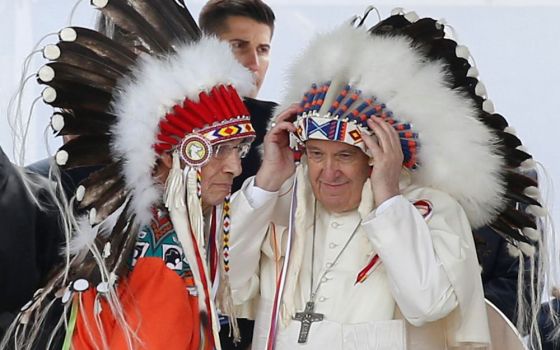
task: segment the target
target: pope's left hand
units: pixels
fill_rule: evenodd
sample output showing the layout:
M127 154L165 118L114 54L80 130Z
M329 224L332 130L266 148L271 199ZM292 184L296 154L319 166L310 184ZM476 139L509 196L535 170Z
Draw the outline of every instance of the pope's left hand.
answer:
M393 196L400 194L399 185L399 181L404 157L397 131L388 123L381 118L375 116L367 121L368 126L373 130L375 137L362 133L362 139L370 151L373 156L373 169L370 178L375 202L377 206Z

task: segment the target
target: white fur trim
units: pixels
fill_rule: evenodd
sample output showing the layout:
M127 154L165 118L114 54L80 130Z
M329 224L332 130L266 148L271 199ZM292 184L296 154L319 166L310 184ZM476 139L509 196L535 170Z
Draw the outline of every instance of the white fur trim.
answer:
M151 206L162 198L161 186L156 185L152 177L152 170L156 163L157 155L153 148L159 129L158 123L172 107L188 98L198 103L199 93L220 84L233 84L241 97L250 94L254 87L253 75L235 59L228 44L213 37L205 37L197 43L179 46L176 54L162 58L147 56L141 57L133 72L132 77L120 83L117 89L116 99L113 104L113 112L118 116L118 120L112 131L114 137L112 146L116 159L124 159L123 170L127 188L132 190L132 209L136 214L141 227L151 220Z
M333 31L316 37L290 68L288 91L278 111L293 103L299 102L312 83L320 84L327 81L341 81L361 90L364 97L375 96L380 102L384 102L398 120L411 122L420 139L419 168L413 173L412 180L414 184L439 189L454 197L464 207L472 227L480 227L490 222L503 208L504 183L500 174L505 162L496 149L495 138L488 128L477 119L477 111L472 102L448 87L445 78L446 74L440 62L429 62L412 47L408 39L401 37L387 37L373 36L364 30L352 28L345 25ZM478 176L471 176L474 166Z

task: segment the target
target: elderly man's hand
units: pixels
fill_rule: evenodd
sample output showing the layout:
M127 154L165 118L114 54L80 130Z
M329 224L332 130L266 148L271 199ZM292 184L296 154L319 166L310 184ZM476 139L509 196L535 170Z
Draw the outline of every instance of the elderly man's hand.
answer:
M256 186L265 190L273 192L279 190L281 186L295 171L295 165L293 157L293 153L289 146L289 133L297 131L292 122L297 113L297 105L294 104L279 114L273 126L267 133L263 141L264 151L263 162L256 176L255 182Z
M396 130L389 124L382 119L377 117L373 117L367 121L368 126L373 130L375 137L363 134L362 137L366 145L373 155L373 169L370 177L376 205L379 205L388 199L396 195L400 194L399 185L399 179L404 158L398 134Z

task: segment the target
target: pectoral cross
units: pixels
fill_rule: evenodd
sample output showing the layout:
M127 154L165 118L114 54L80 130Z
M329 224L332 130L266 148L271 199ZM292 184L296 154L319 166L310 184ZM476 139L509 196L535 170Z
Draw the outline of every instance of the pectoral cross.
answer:
M298 343L306 343L309 335L310 327L313 322L319 322L323 320L324 315L319 313L314 313L314 305L315 307L313 300L306 303L305 311L296 313L293 319L301 322L301 325L299 334Z

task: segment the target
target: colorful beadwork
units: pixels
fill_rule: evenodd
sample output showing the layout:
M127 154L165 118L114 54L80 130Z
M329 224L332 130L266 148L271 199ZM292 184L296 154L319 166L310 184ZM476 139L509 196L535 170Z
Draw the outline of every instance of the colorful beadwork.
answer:
M375 96L364 98L361 91L348 84L338 93L328 108L326 113L320 111L325 109L325 99L331 86L330 81L319 85L313 83L311 87L304 95L299 104L300 108L296 122L296 136L300 144L309 139L318 139L344 142L359 147L366 153L367 149L361 137L362 131L371 134L372 131L367 124L367 120L374 116L380 117L387 122L398 132L404 157L403 166L412 169L417 168L417 152L419 147L418 134L412 130L410 123L402 122L396 119L384 103L378 102Z
M223 255L224 269L226 273L229 271L229 243L231 223L230 214L230 194L224 199L223 210Z

